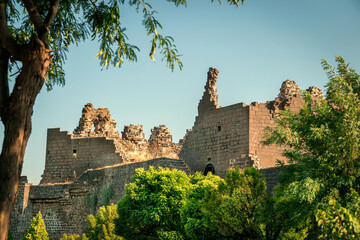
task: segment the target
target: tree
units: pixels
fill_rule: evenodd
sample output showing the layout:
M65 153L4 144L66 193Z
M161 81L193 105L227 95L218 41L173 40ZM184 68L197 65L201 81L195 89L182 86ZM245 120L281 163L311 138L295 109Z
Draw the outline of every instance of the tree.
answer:
M136 61L136 53L139 49L128 42L124 27L120 23L120 7L127 3L123 0L114 0L110 1L98 0L46 0L0 0L0 117L5 129L2 149L0 159L0 240L6 239L9 226L9 217L17 194L19 181L26 145L31 132L31 117L35 100L44 84L50 89L56 84L63 85L65 81L63 67L68 47L72 44L76 44L88 38L98 39L100 44L100 50L97 56L100 60L100 65L106 68L110 65L121 66L124 60ZM137 11L143 11L143 24L147 32L151 36L152 44L149 56L154 60L155 48L159 48L168 67L172 70L176 63L182 68L182 64L172 38L168 36L163 36L157 31L163 27L155 18L155 12L146 0L129 0L129 5L134 5ZM16 75L14 89L10 92L8 82L9 72ZM178 6L186 4L186 0L166 0ZM238 5L240 0L226 0L231 4Z
M360 200L359 196L360 188L360 90L359 75L345 61L342 57L336 57L337 67L333 67L324 60L322 62L323 67L327 72L329 81L325 100L314 100L308 93L304 92L304 105L299 113L284 111L279 114L277 127L267 129L267 137L266 144L276 143L287 147L283 154L295 165L287 167L275 197L274 214L280 226L276 230L278 237L287 237L284 235L297 235L296 239L310 238L333 239L360 239Z
M185 205L187 197L191 188L190 181L186 173L182 171L159 168L157 169L150 167L148 171L141 169L137 169L131 183L126 186L126 196L118 202L118 212L119 218L115 219L116 229L116 233L126 239L183 239L183 229L181 219L181 208Z
M220 235L218 227L212 222L212 213L208 211L204 211L209 203L207 197L209 195L213 195L218 192L219 185L225 181L217 176L213 175L209 172L205 177L202 173L198 172L189 178L192 185L191 190L188 196L186 203L183 208L181 216L184 229L187 239L198 240L221 240Z
M225 239L259 239L263 238L264 232L261 215L263 211L266 198L266 186L264 177L256 168L246 168L244 169L236 168L234 169L229 169L225 176L225 180L219 183L218 191L211 191L206 194L202 202L206 204L201 205L204 213L209 215L212 223L218 230L219 234Z
M118 219L117 209L117 205L112 204L110 205L101 207L97 212L96 216L90 215L87 218L88 225L89 227L88 231L87 236L90 240L106 239L107 240L121 240L122 238L116 235L115 234L115 225L114 221L117 217Z
M68 236L65 234L64 233L63 238L59 239L62 240L89 240L89 237L88 239L85 233L82 236L78 235L72 235Z
M39 211L37 215L32 219L31 224L31 225L24 236L23 240L48 240L48 234L45 227L45 224L42 218L41 212Z

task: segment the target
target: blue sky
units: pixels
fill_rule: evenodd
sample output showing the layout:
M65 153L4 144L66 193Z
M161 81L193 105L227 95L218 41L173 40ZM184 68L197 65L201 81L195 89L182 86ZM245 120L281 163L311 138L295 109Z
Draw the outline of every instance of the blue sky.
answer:
M238 7L230 6L224 0L221 6L216 2L189 0L187 7L176 7L162 0L152 3L154 9L158 11L157 17L163 26L161 34L174 36L177 47L181 54L184 67L181 72L177 69L173 72L166 68L159 55L155 55L156 63L152 62L148 56L150 49L150 39L145 36L145 31L141 25L141 14L136 14L135 8L126 6L121 11L121 24L126 27L129 40L141 49L136 63L126 63L120 68L111 68L101 71L98 60L93 57L99 52L97 42L86 41L77 47L71 46L65 66L67 84L48 93L44 87L35 103L33 118L33 130L26 150L22 175L27 175L30 182L38 185L45 166L46 134L47 128L60 128L71 133L78 124L82 108L86 103L91 102L96 108L103 107L109 108L110 112L117 123L117 128L120 133L124 125L133 124L143 124L146 138L150 136L150 129L163 123L169 127L175 141L183 137L187 128L192 128L197 112L197 105L203 93L208 67L215 67L220 71L217 85L220 105L225 106L241 102L250 103L254 101L263 102L274 99L277 95L282 82L287 79L295 80L303 90L312 85L323 88L327 81L325 73L320 66L321 59L325 59L334 64L334 56L342 56L360 73L360 0L339 1L335 0L246 0L243 6ZM3 137L3 128L1 124L1 138Z

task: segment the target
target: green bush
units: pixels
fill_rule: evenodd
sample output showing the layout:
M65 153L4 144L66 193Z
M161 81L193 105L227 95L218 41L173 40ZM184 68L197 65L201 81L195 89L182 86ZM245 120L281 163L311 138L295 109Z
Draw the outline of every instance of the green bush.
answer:
M185 203L191 187L189 178L185 172L160 168L156 169L151 166L148 171L141 169L137 169L131 183L126 186L126 196L118 202L118 212L119 218L115 219L116 227L116 233L128 239L183 239L184 230L181 221L181 210Z
M197 240L226 239L254 239L263 237L263 226L260 219L266 197L266 190L264 178L256 169L252 168L241 170L237 168L228 171L226 175L225 180L211 174L205 176L199 173L189 177L184 172L160 168L156 169L151 167L148 171L138 169L131 183L125 187L127 195L118 203L118 217L115 221L116 225L116 233L128 239L193 239Z
M31 221L31 225L24 236L23 240L48 240L48 234L46 230L44 222L42 218L41 212L39 210L39 212Z
M65 234L62 236L64 237L59 240L89 240L89 238L87 238L86 234L81 235L83 236L77 235L72 235L68 236Z
M100 208L95 216L91 215L87 216L88 230L87 237L91 240L105 239L108 240L121 240L122 238L116 235L115 234L115 228L114 219L118 217L117 210L117 205L112 204L109 206L104 206Z

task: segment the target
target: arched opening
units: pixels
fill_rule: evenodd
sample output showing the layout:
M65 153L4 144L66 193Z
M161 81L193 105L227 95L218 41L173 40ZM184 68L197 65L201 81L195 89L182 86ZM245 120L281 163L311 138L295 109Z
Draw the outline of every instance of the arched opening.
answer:
M208 172L212 172L210 173L215 174L215 169L213 165L214 164L210 164L206 165L204 172L205 177L208 173Z

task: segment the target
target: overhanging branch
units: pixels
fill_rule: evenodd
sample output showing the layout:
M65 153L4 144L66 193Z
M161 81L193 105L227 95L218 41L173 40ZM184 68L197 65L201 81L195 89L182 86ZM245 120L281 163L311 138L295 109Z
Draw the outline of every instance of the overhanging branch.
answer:
M50 5L50 7L47 15L44 22L46 30L48 31L49 26L52 24L57 14L60 1L61 0L51 0Z
M44 25L42 21L41 17L33 3L32 0L22 0L29 15L31 21L34 25L35 29L39 36L40 38L40 35L44 28Z
M8 29L7 23L6 6L4 1L0 0L0 47L1 47L7 50L15 59L20 59L21 61L21 57L18 52L19 46L16 42L12 37Z

